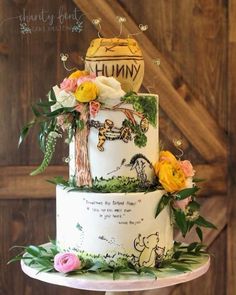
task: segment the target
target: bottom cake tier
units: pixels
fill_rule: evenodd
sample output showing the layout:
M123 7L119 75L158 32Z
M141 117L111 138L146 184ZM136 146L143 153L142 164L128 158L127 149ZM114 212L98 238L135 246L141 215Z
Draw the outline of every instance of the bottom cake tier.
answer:
M86 255L95 257L102 257L108 260L115 261L120 258L126 258L140 266L144 266L148 267L155 266L166 254L173 246L173 227L168 206L155 218L155 214L158 203L165 192L162 190L158 190L146 193L142 192L132 193L101 193L74 191L70 191L61 186L57 186L56 196L57 200L57 245L61 251L74 251Z

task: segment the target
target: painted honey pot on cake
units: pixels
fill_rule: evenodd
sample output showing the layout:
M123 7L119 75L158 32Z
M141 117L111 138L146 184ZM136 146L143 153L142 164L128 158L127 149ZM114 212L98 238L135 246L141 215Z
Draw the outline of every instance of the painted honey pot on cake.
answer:
M132 91L138 92L143 80L144 72L144 62L143 58L142 53L137 43L134 39L130 38L123 39L117 38L105 39L107 38L97 38L92 41L87 51L85 59L85 69L96 74L96 76L111 76L116 78L121 84L122 89L127 92Z

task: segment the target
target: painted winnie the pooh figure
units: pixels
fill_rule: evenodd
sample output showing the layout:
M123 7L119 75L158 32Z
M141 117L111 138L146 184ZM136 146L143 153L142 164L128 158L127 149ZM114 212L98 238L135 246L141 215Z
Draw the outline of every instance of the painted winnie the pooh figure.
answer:
M138 258L138 263L141 268L143 266L148 267L154 267L156 263L157 257L158 256L163 256L164 252L165 249L158 246L159 238L159 234L158 232L142 238L141 233L134 241L134 246L136 250L140 252L140 254Z

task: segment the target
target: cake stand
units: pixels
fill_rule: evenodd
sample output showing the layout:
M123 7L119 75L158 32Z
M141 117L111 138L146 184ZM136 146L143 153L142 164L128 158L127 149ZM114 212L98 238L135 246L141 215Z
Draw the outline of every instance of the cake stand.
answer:
M33 278L49 283L62 286L85 290L96 291L105 291L107 295L116 295L121 294L125 295L129 291L150 290L170 286L177 284L186 282L197 278L206 273L210 265L210 256L206 254L202 254L202 255L194 257L195 262L187 266L192 270L185 272L168 268L156 271L157 279L147 275L127 274L120 275L119 279L114 280L111 273L94 274L90 273L69 276L59 273L48 273L44 272L38 273L38 268L27 266L23 260L21 260L21 267L24 273Z

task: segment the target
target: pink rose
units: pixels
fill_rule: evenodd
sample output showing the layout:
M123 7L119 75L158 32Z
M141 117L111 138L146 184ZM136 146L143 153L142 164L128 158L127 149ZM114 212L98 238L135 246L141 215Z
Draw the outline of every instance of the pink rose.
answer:
M189 203L192 199L191 197L192 196L188 197L182 200L175 200L173 203L174 208L178 209L185 210Z
M195 170L194 170L192 165L190 161L186 160L182 161L180 161L180 166L184 173L186 177L193 177L195 173Z
M81 262L80 260L75 254L71 253L58 253L54 258L54 267L58 272L65 273L73 271L79 269L81 266Z
M100 109L100 103L97 101L92 101L89 103L89 107L90 115L93 117L95 117L99 111Z
M90 73L92 74L85 76L81 76L81 77L77 79L77 86L78 86L84 82L87 81L95 81L93 80L97 77L96 76L94 73Z
M63 90L68 91L66 92L72 91L70 92L75 92L75 91L77 87L77 79L71 79L65 78L61 84L60 85L60 89Z

